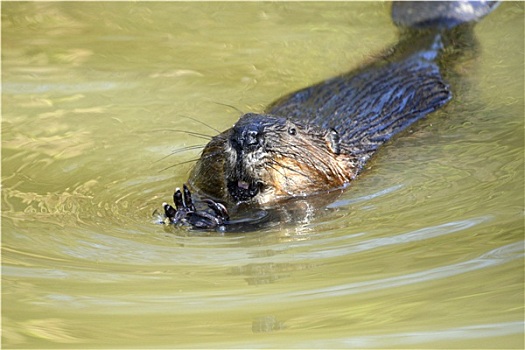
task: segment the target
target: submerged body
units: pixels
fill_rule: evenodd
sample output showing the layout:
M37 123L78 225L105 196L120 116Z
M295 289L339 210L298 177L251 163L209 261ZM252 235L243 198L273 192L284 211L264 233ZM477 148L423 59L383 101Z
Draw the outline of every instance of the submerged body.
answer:
M475 3L470 10L465 7L470 3L435 3L394 3L392 15L396 24L410 26L404 32L399 43L380 59L359 69L288 95L271 104L263 114L247 113L231 128L214 137L205 148L190 177L190 186L205 198L205 202L210 209L197 210L188 189L177 190L174 196L175 208L165 203L165 214L171 223L184 224L199 228L212 228L230 223L227 208L249 207L271 208L288 199L328 192L345 187L358 175L366 162L383 143L413 123L446 104L453 97L442 75L443 65L451 64L443 54L443 47L457 47L467 35L471 28L468 24L452 29L463 22L479 19L493 9L494 3ZM462 18L460 10L466 12Z

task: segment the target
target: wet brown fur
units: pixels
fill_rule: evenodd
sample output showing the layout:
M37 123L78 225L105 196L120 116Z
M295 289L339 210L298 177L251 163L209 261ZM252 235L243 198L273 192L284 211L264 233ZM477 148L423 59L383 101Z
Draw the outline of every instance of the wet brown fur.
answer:
M333 140L333 131L306 124L302 124L278 117L267 116L270 125L264 129L264 144L252 152L247 151L237 152L231 144L233 129L229 129L215 137L205 148L190 178L190 185L219 200L232 202L236 200L228 193L226 181L230 178L258 181L262 191L249 202L267 205L289 197L305 196L342 187L357 174L356 162L349 152L340 149L339 143Z

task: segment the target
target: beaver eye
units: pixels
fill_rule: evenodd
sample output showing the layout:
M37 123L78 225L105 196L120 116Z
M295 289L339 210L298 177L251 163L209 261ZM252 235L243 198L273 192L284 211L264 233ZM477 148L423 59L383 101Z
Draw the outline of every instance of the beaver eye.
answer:
M297 132L296 129L297 128L291 127L288 128L288 133L293 136L296 135Z
M334 129L330 129L330 133L327 136L328 140L328 144L334 154L339 155L341 151L340 142L340 138L338 132Z

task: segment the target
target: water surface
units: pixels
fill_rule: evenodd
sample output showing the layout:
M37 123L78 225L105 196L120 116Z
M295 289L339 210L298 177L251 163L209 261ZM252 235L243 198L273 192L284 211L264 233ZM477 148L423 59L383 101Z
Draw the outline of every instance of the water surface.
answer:
M480 55L455 67L462 76L454 102L386 145L361 177L318 220L242 234L195 234L154 224L152 212L171 197L172 190L186 181L199 149L175 152L207 141L176 130L190 130L210 135L231 126L242 112L257 111L281 95L356 67L396 41L397 34L390 21L387 3L238 3L8 2L2 5L2 344L6 348L231 347L434 348L523 348L523 309L524 97L523 3L505 3L476 27Z

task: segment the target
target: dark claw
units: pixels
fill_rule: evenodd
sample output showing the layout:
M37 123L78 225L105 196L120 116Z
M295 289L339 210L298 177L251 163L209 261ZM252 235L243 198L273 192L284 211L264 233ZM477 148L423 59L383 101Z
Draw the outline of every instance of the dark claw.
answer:
M209 210L197 210L194 204L191 193L187 186L183 185L182 192L179 187L174 191L173 198L175 208L167 203L163 204L165 215L171 224L188 225L194 228L205 229L210 229L219 227L225 224L229 219L228 211L224 205L209 199L204 199L203 202L207 204Z
M174 193L173 196L173 200L177 211L180 210L184 209L185 206L182 194L179 188L177 188Z
M185 205L190 211L194 211L196 210L192 200L191 193L185 184L183 186L184 198L183 196Z
M209 208L213 210L217 216L222 217L224 221L225 220L229 220L229 214L226 207L221 203L208 199L205 199L204 202L206 202Z
M170 205L166 203L163 203L163 207L165 212L166 217L170 218L171 219L175 217L176 213L176 209L174 208Z

